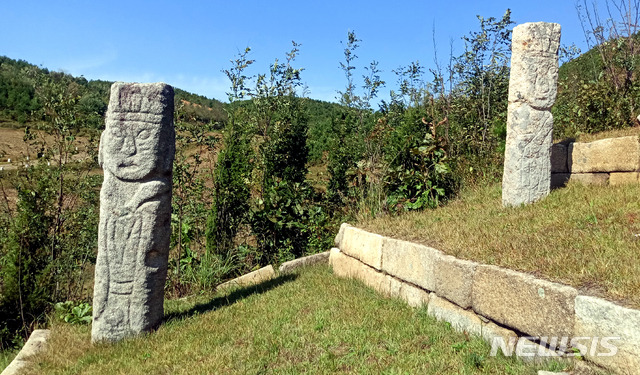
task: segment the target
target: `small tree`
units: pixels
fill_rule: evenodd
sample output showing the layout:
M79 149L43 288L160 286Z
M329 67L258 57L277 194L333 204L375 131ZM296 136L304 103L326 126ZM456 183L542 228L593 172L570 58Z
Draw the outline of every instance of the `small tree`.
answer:
M35 325L43 320L45 313L52 303L63 300L89 298L84 283L86 266L94 260L97 246L98 196L99 177L88 174L90 170L97 167L96 156L90 151L98 148L89 145L84 154L80 154L76 137L80 124L75 121L74 115L77 102L76 87L69 82L60 82L45 77L38 87L46 120L36 132L27 126L25 130L26 155L23 168L4 176L2 193L4 204L0 207L8 219L1 222L5 226L6 240L0 242L0 256L3 260L0 275L2 281L0 303L0 326L2 345L10 344L12 335L18 334L25 339ZM14 206L8 199L4 181L16 191L18 199Z
M478 16L480 23L480 31L473 32L462 38L465 42L465 52L455 59L454 70L455 87L453 95L456 117L451 119L456 126L457 139L455 143L462 146L455 154L469 156L475 155L482 159L487 157L495 149L496 141L495 134L506 128L506 116L509 75L509 66L512 25L511 14L509 8L500 19L492 17L486 18Z
M209 211L209 204L212 200L213 193L211 189L207 188L207 181L213 180L213 168L215 147L219 140L212 133L216 124L210 123L199 123L191 112L184 111L184 103L179 103L175 112L174 120L176 131L176 152L173 167L172 220L172 230L171 247L176 250L175 261L170 261L169 285L179 294L188 292L190 288L200 286L206 288L218 280L207 278L203 279L199 277L201 268L211 266L205 261L203 265L203 254L206 248L206 231ZM215 272L205 273L215 277Z
M637 71L639 62L638 33L640 14L639 0L618 1L606 0L599 3L594 1L591 5L587 1L577 4L577 10L590 50L570 63L560 67L558 98L553 109L554 121L554 135L558 138L574 137L580 134L640 125L637 99L640 94L640 82ZM602 18L599 10L606 9L606 18Z
M18 202L7 231L8 236L2 250L2 287L0 295L0 350L16 345L21 338L26 338L33 329L35 324L42 322L55 290L55 282L53 278L51 254L50 253L51 239L49 230L54 222L46 208L55 202L49 185L51 181L39 180L28 186L18 186Z
M305 99L298 97L297 91L302 86L300 76L302 69L296 69L292 65L299 51L299 45L293 42L292 50L286 55L286 63L281 63L277 60L271 65L269 76L259 75L253 101L258 116L259 134L263 137L259 152L260 158L259 166L261 175L260 192L252 218L252 228L257 240L257 257L260 264L275 263L301 256L307 252L309 237L309 210L314 206L312 190L306 182L308 154L307 142L307 118L303 109Z
M244 107L234 105L238 100L243 98L250 93L245 83L251 78L245 75L245 69L255 61L248 59L249 49L248 47L236 60L232 60L233 67L224 71L232 83L231 91L228 95L231 109L228 114L228 120L223 133L222 148L218 156L214 174L214 190L212 207L207 222L206 238L208 251L223 258L233 257L234 241L237 233L248 217L249 206L253 151L251 145L252 130L245 121L248 116Z
M376 96L385 83L380 78L380 72L377 62L372 61L367 69L368 74L363 76L363 93L359 94L354 80L355 62L358 57L355 53L361 41L353 31L348 31L345 47L343 51L344 59L340 64L347 80L347 84L344 92L339 92L339 98L342 109L332 123L332 133L331 146L329 151L328 170L330 177L328 189L329 201L334 205L339 206L347 202L347 197L355 198L349 203L354 204L367 198L369 187L361 182L367 178L361 178L374 169L379 162L379 145L369 135L375 123L375 118L370 103ZM351 189L358 185L358 189Z

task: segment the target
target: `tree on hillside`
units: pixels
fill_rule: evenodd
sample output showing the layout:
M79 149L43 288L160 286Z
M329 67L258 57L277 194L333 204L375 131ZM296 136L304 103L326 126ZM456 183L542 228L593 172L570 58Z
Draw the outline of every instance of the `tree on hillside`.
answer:
M573 137L579 134L639 125L637 118L639 114L640 78L637 71L640 61L640 48L638 30L640 18L639 0L608 0L590 3L584 0L577 4L577 10L590 50L586 53L561 67L560 72L558 99L552 113L557 122L553 132L557 138ZM602 8L606 13L603 17Z
M480 23L480 30L472 32L463 37L465 44L465 52L454 60L453 70L454 86L453 93L454 113L450 121L456 125L453 130L458 134L454 135L466 141L462 143L455 143L454 148L459 144L464 148L455 152L470 156L474 154L482 157L495 148L496 140L495 133L500 134L506 130L506 117L509 70L512 24L511 13L509 8L501 18L477 16Z
M253 155L251 144L252 129L246 124L247 115L244 108L233 106L233 103L243 98L248 90L246 83L252 78L245 75L245 71L254 61L247 58L251 49L247 49L232 61L232 67L224 71L232 83L231 90L228 95L231 104L226 125L223 132L222 147L215 168L213 201L207 221L206 236L206 246L208 251L222 258L230 258L234 256L234 241L237 233L246 222L249 208L251 174L253 167L251 160Z
M28 165L8 175L3 174L0 211L2 230L6 235L0 243L0 347L7 347L27 337L31 330L45 321L47 313L55 302L87 298L85 285L86 267L94 261L97 244L98 198L99 177L88 173L97 167L96 158L92 151L97 149L94 144L87 147L85 160L78 159L77 135L82 126L76 116L77 85L54 80L47 76L41 76L37 86L42 102L45 120L34 129L29 126L25 128L24 139L27 145ZM14 206L7 197L7 185L16 191L18 199Z

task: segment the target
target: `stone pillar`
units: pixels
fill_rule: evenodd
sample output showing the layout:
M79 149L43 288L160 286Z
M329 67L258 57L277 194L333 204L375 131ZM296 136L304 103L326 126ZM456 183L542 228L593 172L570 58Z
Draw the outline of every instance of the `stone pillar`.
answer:
M174 100L173 87L162 83L136 84L117 82L112 85L110 100L106 117L106 127L101 136L99 152L99 163L104 171L104 180L100 195L100 213L93 307L92 341L117 341L125 337L154 329L161 323L163 316L163 303L169 251L172 179L172 166L175 149L175 134L173 122Z
M502 191L502 201L504 206L515 206L536 201L546 196L550 190L551 167L550 162L550 151L552 144L553 119L550 110L555 100L557 92L558 62L558 52L560 40L560 24L539 22L521 24L513 29L511 67L508 100L507 133Z

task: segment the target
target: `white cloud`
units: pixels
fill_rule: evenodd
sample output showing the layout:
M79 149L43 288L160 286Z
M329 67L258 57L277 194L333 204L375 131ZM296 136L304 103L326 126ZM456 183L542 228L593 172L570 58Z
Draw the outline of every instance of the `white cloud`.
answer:
M112 46L110 46L93 55L83 56L78 57L74 56L71 60L64 60L60 63L62 70L76 76L84 75L85 76L90 76L92 72L109 64L117 60L118 58L118 51Z
M197 94L202 95L222 101L226 101L227 97L226 92L229 91L229 81L224 75L210 76L193 76L182 74L178 74L166 78L165 82L186 91Z
M226 93L229 89L229 84L227 79L224 75L212 76L193 76L181 73L168 75L149 72L134 73L132 72L110 72L91 78L112 81L135 82L145 83L156 82L163 82L171 85L177 88L196 94L205 96L209 98L214 98L221 101L226 101L227 97Z

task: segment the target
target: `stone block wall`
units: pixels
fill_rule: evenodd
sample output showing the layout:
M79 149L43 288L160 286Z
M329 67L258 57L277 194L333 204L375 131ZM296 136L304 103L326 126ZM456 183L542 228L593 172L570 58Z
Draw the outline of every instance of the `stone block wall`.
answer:
M622 137L605 139L586 143L576 142L565 144L554 144L551 149L551 187L555 188L563 186L571 179L585 184L616 185L631 183L639 183L640 167L640 142L637 136Z
M522 360L575 359L577 349L585 360L576 362L576 366L603 368L614 373L636 373L640 367L640 311L623 307L600 298L584 295L573 287L539 279L529 274L455 258L430 247L388 238L343 224L336 238L336 247L330 251L329 262L336 276L359 279L385 296L403 299L412 306L426 306L427 313L439 320L447 321L455 329L479 336L492 344L497 338L506 344L511 353L502 351L506 355L517 354ZM615 353L610 349L615 345Z

